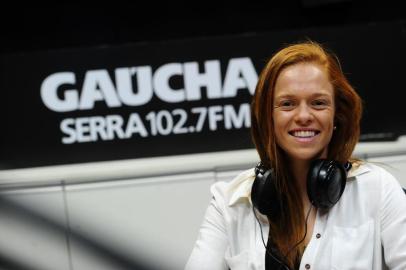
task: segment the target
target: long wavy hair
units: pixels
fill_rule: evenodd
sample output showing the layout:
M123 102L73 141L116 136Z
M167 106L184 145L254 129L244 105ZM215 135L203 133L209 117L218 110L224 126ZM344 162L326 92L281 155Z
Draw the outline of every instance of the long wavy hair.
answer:
M265 166L275 169L275 184L278 190L287 199L282 216L277 221L268 216L270 224L270 237L280 252L284 255L288 265L292 267L301 259L305 247L303 243L292 249L300 241L304 234L304 224L305 220L302 201L298 187L289 170L286 154L276 143L273 121L273 108L275 85L280 72L287 67L300 63L316 63L324 69L334 90L335 108L335 114L334 124L336 128L329 144L327 158L336 160L343 163L352 160L351 156L360 135L360 121L362 113L362 103L361 99L344 75L337 57L320 44L312 41L307 41L289 45L278 51L268 62L260 74L251 105L252 138L262 162Z

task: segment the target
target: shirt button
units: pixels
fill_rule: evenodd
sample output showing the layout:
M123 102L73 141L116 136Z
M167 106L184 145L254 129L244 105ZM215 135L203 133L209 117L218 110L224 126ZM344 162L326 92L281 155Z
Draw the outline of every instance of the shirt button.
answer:
M319 233L318 234L317 232L316 237L318 240L321 236L321 234Z
M311 268L310 264L306 264L305 267L306 269L310 269Z

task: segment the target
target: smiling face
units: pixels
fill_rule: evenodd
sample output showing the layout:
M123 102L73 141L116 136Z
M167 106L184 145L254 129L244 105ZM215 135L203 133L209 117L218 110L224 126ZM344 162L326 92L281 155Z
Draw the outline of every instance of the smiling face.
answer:
M275 132L276 142L287 154L292 161L299 160L305 160L309 161L316 158L327 158L328 145L332 137L333 132L335 108L334 97L334 90L323 67L314 63L299 63L287 67L281 71L276 81L274 92L273 115L273 121Z

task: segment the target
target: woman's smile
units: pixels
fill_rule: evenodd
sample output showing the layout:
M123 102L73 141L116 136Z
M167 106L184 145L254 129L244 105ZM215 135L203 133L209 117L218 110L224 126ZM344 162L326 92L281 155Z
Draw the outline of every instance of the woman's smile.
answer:
M292 136L299 142L313 142L317 137L320 133L320 131L315 129L297 129L287 132Z

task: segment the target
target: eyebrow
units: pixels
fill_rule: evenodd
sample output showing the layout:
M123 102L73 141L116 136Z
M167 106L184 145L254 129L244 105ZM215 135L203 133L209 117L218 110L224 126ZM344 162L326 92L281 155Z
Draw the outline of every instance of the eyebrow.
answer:
M323 97L331 98L330 97L334 98L333 97L333 95L328 94L324 93L315 93L309 96L312 98ZM275 100L286 98L295 98L296 96L297 95L289 94L281 94L283 95L275 96L274 99Z

